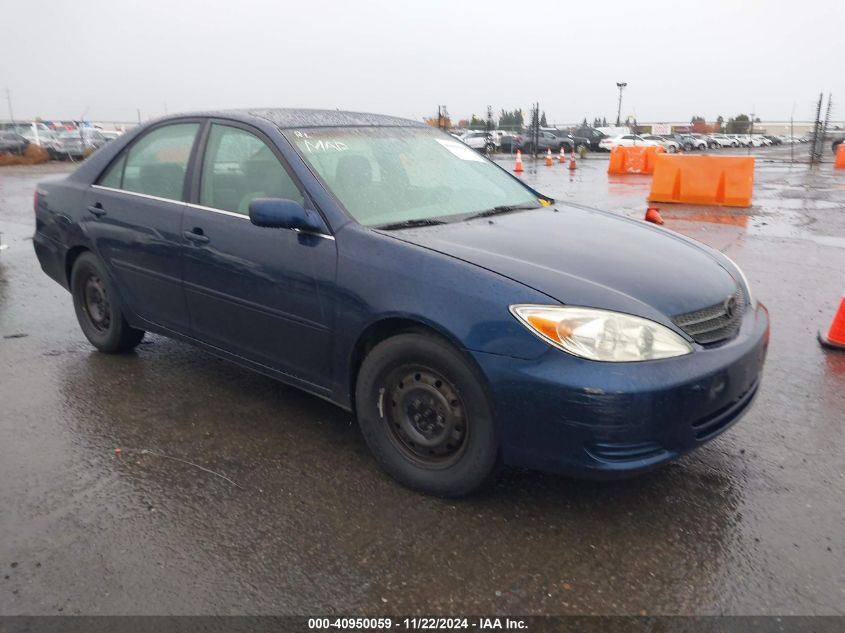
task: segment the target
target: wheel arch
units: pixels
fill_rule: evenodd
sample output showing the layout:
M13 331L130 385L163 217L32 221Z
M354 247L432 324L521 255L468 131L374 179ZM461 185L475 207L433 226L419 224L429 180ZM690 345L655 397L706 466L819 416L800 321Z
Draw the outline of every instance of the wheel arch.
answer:
M124 314L124 318L134 327L141 328L145 326L128 304L120 286L114 278L113 273L105 263L95 249L89 244L78 242L71 247L66 251L64 259L64 272L68 291L69 290L72 294L73 290L71 280L74 266L79 257L86 253L90 253L102 262L107 276L112 285L113 297L118 303Z
M70 289L71 277L74 265L79 256L86 252L92 252L91 249L84 245L77 245L69 248L65 256L65 276L68 287Z
M372 349L381 342L398 335L412 333L432 335L446 342L456 349L468 363L479 380L484 391L490 395L486 382L480 369L475 361L465 350L461 343L454 335L443 328L417 317L402 315L394 315L381 318L369 324L360 334L352 347L348 362L348 378L346 387L351 408L355 412L355 392L358 374L365 358Z

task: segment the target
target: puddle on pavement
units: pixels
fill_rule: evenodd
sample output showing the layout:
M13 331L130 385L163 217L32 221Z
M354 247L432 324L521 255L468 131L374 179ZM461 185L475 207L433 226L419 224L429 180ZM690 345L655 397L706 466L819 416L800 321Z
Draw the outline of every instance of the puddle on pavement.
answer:
M845 237L823 234L807 213L844 210L837 191L845 186L845 179L829 170L809 170L806 165L769 163L759 162L755 177L755 193L752 207L747 209L707 206L652 204L647 202L652 178L642 175L607 175L605 160L590 158L579 162L578 171L564 173L555 166L547 168L528 159L522 179L531 186L565 203L573 203L606 210L640 220L648 206L657 206L669 227L718 247L740 234L762 238L799 240L837 248L845 248ZM511 166L509 160L501 157L498 162L508 170Z

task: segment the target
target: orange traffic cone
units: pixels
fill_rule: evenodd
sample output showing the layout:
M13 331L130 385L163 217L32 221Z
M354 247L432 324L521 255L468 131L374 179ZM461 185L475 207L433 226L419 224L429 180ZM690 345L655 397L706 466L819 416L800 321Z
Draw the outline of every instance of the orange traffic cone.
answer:
M559 156L559 161L557 161L561 164L563 164L566 162L566 158L563 146L561 146Z
M553 165L553 160L550 148L548 148L546 157L545 161L545 165L549 167Z
M665 223L661 216L658 209L654 207L649 207L645 215L645 220L656 224L661 225Z
M837 312L833 320L827 333L820 331L818 336L821 344L826 347L839 350L845 350L845 296L841 301Z
M514 172L519 173L524 171L523 167L521 151L517 149L516 159L515 161Z
M569 163L569 170L571 171L576 170L577 166L575 156L575 150L574 145L573 145L570 162Z

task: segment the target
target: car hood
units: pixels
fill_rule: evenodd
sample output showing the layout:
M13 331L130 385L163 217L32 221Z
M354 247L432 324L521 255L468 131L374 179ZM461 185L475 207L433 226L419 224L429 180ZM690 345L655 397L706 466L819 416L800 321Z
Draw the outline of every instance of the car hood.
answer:
M561 303L609 309L638 315L670 324L668 317L689 312L720 303L736 292L738 282L703 245L662 228L595 210L559 205L555 207L526 211L457 223L389 232L394 237L474 264L512 279L541 292Z

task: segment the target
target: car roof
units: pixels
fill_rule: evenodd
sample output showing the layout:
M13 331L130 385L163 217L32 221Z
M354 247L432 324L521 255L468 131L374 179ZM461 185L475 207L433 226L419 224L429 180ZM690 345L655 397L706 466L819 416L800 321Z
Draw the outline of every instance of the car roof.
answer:
M320 109L276 108L247 108L225 110L184 113L160 119L164 120L196 116L241 119L263 119L281 129L316 127L428 127L425 123L393 116L349 111Z

